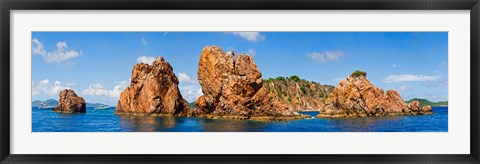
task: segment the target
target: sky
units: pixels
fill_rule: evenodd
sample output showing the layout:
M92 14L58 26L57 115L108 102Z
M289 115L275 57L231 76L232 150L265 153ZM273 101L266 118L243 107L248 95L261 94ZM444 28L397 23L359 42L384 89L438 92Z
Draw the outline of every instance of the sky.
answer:
M232 51L252 55L264 79L272 77L297 75L303 79L335 86L357 69L367 72L367 78L376 86L385 90L393 89L398 91L405 101L414 98L423 98L433 101L448 101L448 32L442 32L32 32L32 100L58 99L59 92L66 88L74 89L77 95L84 97L87 102L97 102L115 106L122 90L129 85L133 66L137 63L151 63L158 56L163 56L172 66L175 74L180 81L179 88L182 95L189 103L195 101L202 93L197 77L198 63L203 46L220 46L224 51Z

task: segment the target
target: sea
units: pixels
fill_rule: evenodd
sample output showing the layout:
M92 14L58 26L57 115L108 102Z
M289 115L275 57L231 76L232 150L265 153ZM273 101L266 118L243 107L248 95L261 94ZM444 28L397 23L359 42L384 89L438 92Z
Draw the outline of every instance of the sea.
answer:
M233 120L217 119L197 118L163 117L136 116L126 115L114 115L114 108L99 110L93 108L87 107L87 113L83 114L66 114L54 112L47 110L41 110L36 107L32 107L32 132L448 132L448 107L432 107L434 114L430 115L402 116L369 117L365 118L342 118L338 119L320 118L314 118L319 112L301 112L313 116L311 118L300 120L273 122L267 122L247 120Z

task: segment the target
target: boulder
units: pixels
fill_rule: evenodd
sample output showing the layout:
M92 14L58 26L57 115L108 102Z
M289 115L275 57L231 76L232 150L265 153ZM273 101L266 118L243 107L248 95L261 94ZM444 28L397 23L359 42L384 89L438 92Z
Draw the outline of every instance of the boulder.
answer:
M117 114L147 115L152 116L189 116L190 110L187 103L183 98L178 88L179 81L175 75L171 66L168 62L166 62L162 56L159 56L153 63L152 65L141 63L134 65L130 84L126 89L122 91L114 113Z
M197 117L220 118L243 119L272 120L286 120L307 117L297 113L276 101L269 98L262 82L262 75L251 56L243 54L235 55L233 51L225 52L219 47L215 46L208 46L203 48L198 67L198 79L203 91L204 95L198 98L195 104L196 106L195 114Z
M423 114L432 114L433 112L432 111L432 107L430 106L424 106L422 107L420 112Z
M73 90L69 89L65 89L60 92L59 96L59 100L57 106L51 110L55 112L68 113L86 113L86 104L85 100L81 97L77 96L75 92Z

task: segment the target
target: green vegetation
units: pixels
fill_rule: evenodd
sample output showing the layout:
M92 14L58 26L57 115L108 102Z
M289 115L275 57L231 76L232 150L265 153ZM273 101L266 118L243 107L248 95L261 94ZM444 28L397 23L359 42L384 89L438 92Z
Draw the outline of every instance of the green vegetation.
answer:
M323 93L319 93L318 96L320 97L324 97L324 94Z
M406 101L406 103L410 103L412 101L417 101L419 102L421 107L429 105L432 106L448 106L448 101L442 101L436 102L432 102L426 99L417 98L413 98L415 99L412 99L408 101Z
M367 73L363 71L357 70L350 75L352 77L358 77L362 75L365 77L366 77Z
M188 103L188 105L191 109L195 109L196 108L195 103L196 102L190 102L192 103Z
M304 87L302 86L301 85L300 89L304 95L305 93L306 95L306 91Z
M269 83L274 81L276 79L270 78L266 79L263 79L263 83Z
M295 81L296 82L300 81L300 78L296 75L292 75L292 77L291 75L289 79Z
M274 79L280 81L285 81L286 80L285 77L281 76L278 77Z

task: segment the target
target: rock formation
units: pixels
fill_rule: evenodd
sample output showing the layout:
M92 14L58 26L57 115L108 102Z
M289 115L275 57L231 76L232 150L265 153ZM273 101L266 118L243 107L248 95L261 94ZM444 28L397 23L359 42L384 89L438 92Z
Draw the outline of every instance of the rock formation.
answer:
M374 87L366 77L366 74L355 75L353 74L346 79L340 82L339 84L328 97L325 103L325 108L322 109L317 117L333 118L354 117L384 116L387 115L407 115L428 114L432 114L431 107L427 106L420 108L420 103L417 101L413 101L408 104L405 103L396 90L389 90L385 92L381 89Z
M243 119L270 120L283 120L303 118L308 116L298 114L280 103L269 98L262 82L262 74L258 69L252 57L248 55L240 54L235 57L234 52L224 52L220 47L212 46L208 46L203 48L198 67L198 79L203 91L204 95L198 98L195 104L197 108L194 113L196 117L220 118Z
M270 78L263 81L265 87L267 91L269 97L278 101L285 105L289 108L298 111L318 111L324 107L324 101L329 94L333 91L334 87L329 85L321 85L320 83L307 81L308 80L301 79L297 76L294 75L289 77L283 77L281 76L274 79Z
M171 66L168 62L166 62L162 56L159 56L153 63L152 65L142 63L134 65L131 78L130 85L121 93L120 98L115 110L115 114L130 114L139 115L162 116L188 116L192 113L186 101L182 97L178 88L179 81L175 75Z
M52 111L64 113L86 113L86 105L85 100L81 97L77 96L75 92L73 90L69 89L65 89L60 92L59 96L59 100L57 106L58 107L53 108Z

